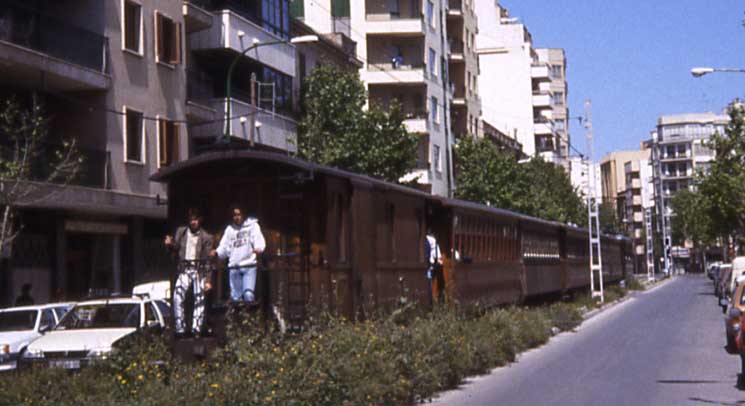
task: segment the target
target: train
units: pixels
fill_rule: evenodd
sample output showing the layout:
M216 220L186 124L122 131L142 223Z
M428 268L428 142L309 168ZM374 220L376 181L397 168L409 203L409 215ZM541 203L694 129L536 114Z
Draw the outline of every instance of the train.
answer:
M160 169L150 179L166 184L168 195L168 221L173 228L184 223L189 207L198 207L203 214L205 228L218 233L229 220L230 206L237 203L260 222L267 243L260 279L259 298L280 310L285 320L300 324L315 307L352 319L373 310L394 308L402 298L426 303L431 296L455 303L509 304L588 287L590 283L588 230L467 201L433 195L417 189L330 167L316 164L285 154L264 151L227 149L207 152ZM631 241L626 237L602 235L601 240L603 277L606 283L619 282L633 270ZM442 279L429 284L426 272L428 264L425 240L428 231L436 236L444 259ZM227 299L226 272L215 272L216 300Z

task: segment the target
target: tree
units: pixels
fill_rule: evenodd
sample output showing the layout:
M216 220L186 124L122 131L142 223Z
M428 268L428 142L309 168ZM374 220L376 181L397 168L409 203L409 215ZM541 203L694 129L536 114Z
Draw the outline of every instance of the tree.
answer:
M527 163L519 164L513 155L504 153L490 141L467 137L460 140L456 146L456 197L510 210L545 219L577 224L582 226L586 225L586 208L563 169L539 158L533 159Z
M726 127L724 134L715 134L710 138L709 147L713 149L715 157L708 173L700 175L696 185L707 204L700 208L705 211L699 213L708 216L710 220L710 235L741 237L745 234L745 107L737 103L732 103L729 109L730 121Z
M619 234L623 233L621 225L617 215L615 207L612 202L603 202L598 205L598 220L601 233L614 234Z
M24 108L14 97L0 102L0 133L2 137L0 144L0 234L0 250L8 250L23 227L19 217L19 208L39 203L53 198L56 191L45 186L50 183L66 185L76 177L82 164L82 160L77 152L75 140L64 141L59 145L50 145L48 138L48 118L34 96L28 109Z
M716 238L715 234L712 230L712 225L710 217L705 214L711 210L709 198L698 190L684 189L677 192L670 202L670 206L675 214L671 219L672 233L672 237L676 244L681 245L684 240L689 239L696 245L705 245L713 243Z
M332 166L395 182L415 167L419 135L407 133L403 122L405 117L398 102L393 102L387 110L373 103L365 110L367 97L363 83L359 80L357 72L343 72L326 65L320 65L305 80L302 91L301 110L301 119L298 129L299 152L302 157L316 163Z

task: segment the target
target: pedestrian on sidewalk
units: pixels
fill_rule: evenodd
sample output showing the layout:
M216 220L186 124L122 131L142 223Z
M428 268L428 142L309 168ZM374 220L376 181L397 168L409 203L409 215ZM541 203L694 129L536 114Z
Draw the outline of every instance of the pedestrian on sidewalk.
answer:
M184 305L186 293L189 288L193 288L194 301L192 327L192 332L196 337L201 333L204 317L205 298L204 291L211 288L209 276L210 268L208 262L213 246L213 236L202 228L202 216L197 208L189 208L188 213L188 226L179 227L174 236L166 235L164 245L177 257L179 274L176 279L173 296L175 331L177 336L185 335Z
M231 205L232 223L226 227L217 249L212 251L211 255L223 259L228 258L229 280L232 301L236 302L240 301L251 302L255 301L255 291L258 257L264 250L266 245L258 220L253 217L246 217L244 209L239 205Z

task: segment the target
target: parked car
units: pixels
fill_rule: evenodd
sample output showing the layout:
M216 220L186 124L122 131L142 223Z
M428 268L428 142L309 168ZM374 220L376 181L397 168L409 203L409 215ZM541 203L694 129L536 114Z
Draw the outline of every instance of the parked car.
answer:
M719 261L716 261L711 263L707 266L706 273L708 278L712 280L715 280L715 274L716 268L723 262Z
M735 338L738 332L741 328L741 317L745 312L745 277L740 277L738 281L736 289L729 299L725 298L720 299L720 304L725 311L728 307L729 311L726 311L725 322L726 344L725 349L730 354L738 354L735 343Z
M147 331L161 332L170 325L171 309L165 299L144 295L145 297L140 296L109 298L85 301L75 305L53 330L31 343L23 354L22 360L24 364L69 369L78 369L102 359L106 359L122 339L138 332ZM143 289L139 291L153 291Z
M727 292L730 285L729 282L731 278L732 264L722 264L717 267L715 283L715 295L719 298L728 298L732 292Z
M736 284L737 279L744 275L745 275L745 256L738 256L732 261L731 266L731 271L729 281L729 292L733 292Z
M0 371L12 370L16 368L20 355L32 341L40 337L46 332L55 327L67 311L72 307L74 303L56 303L54 304L36 305L15 307L0 309Z

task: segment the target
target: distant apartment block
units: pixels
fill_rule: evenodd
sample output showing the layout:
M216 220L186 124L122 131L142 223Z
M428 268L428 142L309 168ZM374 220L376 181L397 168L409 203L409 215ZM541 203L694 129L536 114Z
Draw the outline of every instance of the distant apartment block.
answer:
M571 141L569 130L569 113L567 100L568 94L568 88L566 71L567 67L566 55L564 49L558 48L539 48L536 51L541 61L548 63L552 74L552 79L550 85L550 89L553 100L553 108L549 117L542 124L546 127L536 127L535 132L539 135L541 130L548 137L554 136L554 149L553 154L548 153L544 154L547 159L561 165L567 166L567 162Z
M601 189L603 202L612 204L617 218L622 222L626 219L626 206L625 202L626 194L626 172L625 163L632 161L637 161L649 159L649 150L625 150L611 152L602 158L600 162L601 174Z
M645 237L644 232L646 224L645 209L653 208L654 204L653 195L653 176L649 150L644 150L646 154L646 159L630 160L624 163L625 186L624 197L624 223L626 233L632 240L636 272L646 271L645 264Z
M598 203L602 202L601 183L601 176L599 164L595 163L590 164L588 161L581 157L571 157L568 159L569 175L572 186L576 189L577 193L582 199L586 199L590 194L590 186L591 176L595 176L595 198Z
M455 138L467 136L483 136L483 126L481 122L481 101L478 84L479 69L478 56L476 50L476 36L478 32L478 26L474 0L449 0L447 6L447 26L446 31L448 52L447 52L449 87L449 92L451 96L450 110L451 114L451 131Z
M478 19L478 33L476 37L477 51L479 57L480 73L478 84L481 95L489 95L482 98L482 113L483 119L502 132L511 136L523 145L525 154L529 156L541 156L550 161L556 161L558 130L552 118L557 101L552 86L554 79L554 71L549 63L541 59L533 44L532 36L525 25L516 18L510 17L508 11L496 2L482 1L476 3ZM558 100L566 106L566 91ZM547 51L547 58L558 57Z
M665 231L666 236L670 239L671 233L671 218L674 214L670 206L670 199L680 190L691 187L696 171L708 171L715 152L706 145L707 140L716 132L723 133L729 120L728 114L700 113L669 115L659 117L657 125L648 144L652 147L652 154L651 159L654 177L654 191L656 199L657 213L661 218ZM666 242L673 248L671 240Z

